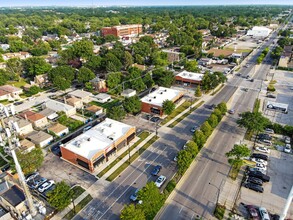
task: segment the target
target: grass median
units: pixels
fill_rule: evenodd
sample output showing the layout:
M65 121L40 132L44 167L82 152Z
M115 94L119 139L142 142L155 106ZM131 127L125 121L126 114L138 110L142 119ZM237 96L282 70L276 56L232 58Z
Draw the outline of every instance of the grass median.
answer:
M202 101L197 104L197 105L190 109L191 110L185 113L174 121L174 122L169 125L168 126L168 127L173 128L175 126L186 117L193 111L194 111L201 106L204 102L205 101Z
M121 173L135 160L150 146L159 138L156 136L154 136L136 152L131 156L129 161L124 162L121 166L110 175L106 180L111 181L112 181Z
M98 174L97 175L99 178L103 176L105 174L121 160L126 156L127 156L128 152L128 150L125 151L125 152L120 155L117 159L110 164ZM138 135L138 136L140 139L134 144L130 147L130 151L131 151L136 147L144 140L150 135L150 133L146 131L145 131Z
M70 220L80 211L93 199L91 195L87 195L86 197L77 204L75 205L75 209L70 210L64 217L64 219L69 220Z
M159 124L163 125L167 123L181 113L188 108L194 103L198 100L197 99L195 100L194 100L190 102L191 101L186 101L179 106L169 115Z

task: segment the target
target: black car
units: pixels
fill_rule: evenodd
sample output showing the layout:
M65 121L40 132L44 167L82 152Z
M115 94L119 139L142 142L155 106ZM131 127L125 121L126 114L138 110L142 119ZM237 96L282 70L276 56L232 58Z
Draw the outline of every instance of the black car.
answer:
M271 98L276 98L276 96L272 94L267 94L266 97Z
M216 108L216 105L214 104L211 105L207 107L212 110Z
M15 106L23 104L23 101L19 101L17 102L12 103L15 105Z
M258 135L258 139L271 140L272 140L272 138L269 134L263 133L262 133Z
M247 183L243 185L245 186L244 187L248 188L257 192L263 193L264 189L263 191L263 187L260 186L252 183Z
M268 160L268 156L263 154L257 153L253 153L251 156L251 158L257 158L262 159L266 161Z
M151 175L156 176L158 175L162 167L160 165L156 165L153 170L152 169Z
M248 176L247 182L253 183L258 185L262 186L263 182L262 180L256 177L254 177L250 176L249 178Z
M153 117L149 120L153 122L158 122L160 119L160 117Z
M259 171L250 171L252 172L248 172L248 176L251 177L255 177L260 179L264 182L268 182L270 181L270 177L264 174Z

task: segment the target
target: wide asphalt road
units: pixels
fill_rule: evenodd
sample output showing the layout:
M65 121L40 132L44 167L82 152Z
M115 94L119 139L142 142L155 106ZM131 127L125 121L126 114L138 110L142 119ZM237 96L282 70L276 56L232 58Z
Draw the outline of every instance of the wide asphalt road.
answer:
M112 182L106 186L104 191L95 196L95 191L92 192L94 199L86 208L77 215L74 219L84 219L88 220L93 219L119 219L119 215L125 204L129 204L129 198L136 188L142 188L149 181L154 181L157 179L149 174L155 165L160 164L163 168L159 174L165 175L169 181L176 171L176 163L172 161L174 157L183 146L186 141L191 139L193 134L190 132L190 128L195 125L201 125L207 118L212 111L202 106L179 123L173 128L163 127L158 130L160 139L151 146L135 161L118 177ZM234 120L226 122L221 124L217 138L203 150L201 156L198 161L197 171L192 172L196 177L192 176L191 181L186 180L184 184L184 188L179 190L175 197L178 202L188 208L190 206L194 212L189 216L204 212L211 213L212 207L211 205L215 203L215 186L214 181L217 181L226 175L229 168L227 164L227 160L223 155L235 142L244 133L238 130ZM226 102L231 98L242 82L249 83L241 77L234 77L228 83L210 102L204 104L217 104L223 101ZM251 87L255 85L252 89L247 92L243 92L240 102L247 103L243 106L252 106L255 98L256 90L259 86L260 82L259 80L253 83L249 82ZM173 208L166 206L160 219L178 219L182 218L178 214L182 207L175 202ZM244 70L244 72L248 72L252 67ZM210 186L207 182L211 182Z

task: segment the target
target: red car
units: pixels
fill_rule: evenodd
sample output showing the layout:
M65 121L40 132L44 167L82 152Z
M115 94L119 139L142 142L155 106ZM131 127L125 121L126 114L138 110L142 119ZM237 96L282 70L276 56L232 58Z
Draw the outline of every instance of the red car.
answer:
M260 220L260 218L259 214L257 210L257 207L252 205L247 205L246 207L249 213L251 218L254 220Z

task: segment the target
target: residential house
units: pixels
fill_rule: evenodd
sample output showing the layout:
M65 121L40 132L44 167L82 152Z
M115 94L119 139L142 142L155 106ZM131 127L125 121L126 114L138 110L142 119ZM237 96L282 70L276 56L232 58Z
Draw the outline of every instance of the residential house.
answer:
M47 117L47 119L52 120L53 120L58 117L58 113L57 115L56 111L53 110L48 108L46 108L41 111L39 113Z
M51 143L52 140L53 142L53 136L46 133L42 131L35 131L27 135L26 139L27 139L35 144L41 146L39 147L43 147Z
M94 88L94 90L96 90L100 92L107 92L108 90L108 88L107 88L105 79L102 79L98 77L95 77L95 78L89 81L92 85Z
M22 118L16 117L15 117L8 119L4 119L5 124L9 123L8 122L8 121L12 121L16 123L17 123L18 127L19 127L19 131L18 134L21 135L25 135L33 131L34 130L31 122Z
M92 93L77 89L78 90L75 90L71 92L68 94L69 96L81 99L83 103L88 103L92 101L92 98L90 98L94 95Z
M128 98L136 95L136 90L131 89L127 89L123 91L122 90L121 96Z
M29 111L25 111L19 114L22 118L24 118L32 123L34 127L41 128L47 125L48 123L47 117L39 113L38 113L28 110Z
M31 151L35 148L35 144L32 142L26 139L24 139L20 141L20 147L19 147L22 152L27 153Z
M87 111L93 114L95 114L95 116L99 116L100 115L103 113L103 108L95 105L94 105L87 107L86 110Z
M64 125L57 123L53 125L48 128L48 132L51 132L60 137L61 137L69 133L69 131L68 127L64 126Z
M23 90L19 88L9 85L2 85L4 86L0 86L0 91L5 91L3 92L9 93L9 98L19 98L19 96L22 92L23 94Z
M7 100L11 98L10 93L6 91L0 90L0 100Z
M82 108L83 107L83 103L81 99L74 97L73 97L66 99L65 102L66 103L72 106L77 108L78 109Z
M95 96L95 100L98 102L103 103L109 102L111 100L111 96L105 93L99 93L99 94Z
M48 75L46 74L41 74L43 75L38 75L34 77L34 82L33 80L34 85L36 85L40 87L41 88L48 86L49 82Z
M48 108L56 112L63 112L69 117L76 114L76 108L67 104L54 100L50 99L44 103L42 107L44 108Z
M22 60L27 58L32 56L27 52L17 52L15 53L6 53L2 55L4 60L5 61L6 61L12 58L18 58Z
M180 60L180 57L185 54L182 53L177 51L176 51L172 49L168 50L166 49L164 49L161 51L167 53L167 58L170 63L177 62L181 61Z

